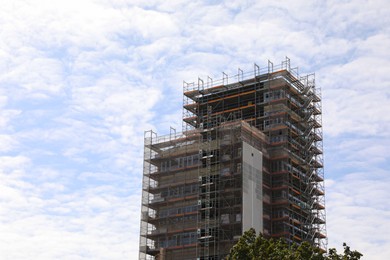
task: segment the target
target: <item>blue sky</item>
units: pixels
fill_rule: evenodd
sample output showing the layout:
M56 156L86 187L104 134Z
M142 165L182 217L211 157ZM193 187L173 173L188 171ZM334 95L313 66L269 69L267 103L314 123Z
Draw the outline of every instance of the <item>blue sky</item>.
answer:
M287 55L302 74L316 72L316 85L322 88L326 187L327 227L330 247L340 248L344 241L364 254L367 259L385 259L390 257L390 188L390 72L390 21L388 1L299 1L237 1L87 0L69 1L51 0L0 0L0 259L137 259L144 130L154 129L160 134L168 134L170 125L181 130L182 81L196 81L198 77L220 79L223 72L233 76L239 67L247 72L253 69L253 62L265 67L268 59L279 64Z

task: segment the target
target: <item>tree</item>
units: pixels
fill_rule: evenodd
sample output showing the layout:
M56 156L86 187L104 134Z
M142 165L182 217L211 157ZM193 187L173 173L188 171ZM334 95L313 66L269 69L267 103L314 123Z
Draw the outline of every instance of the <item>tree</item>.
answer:
M363 255L359 252L355 250L353 251L351 251L349 245L348 247L346 243L343 243L344 253L345 254L337 254L337 253L336 249L333 248L329 249L328 259L335 260L359 260Z
M263 259L272 260L300 260L304 259L313 260L359 260L363 254L357 251L351 251L349 246L344 243L344 254L337 254L336 248L329 249L329 253L327 254L318 248L311 246L308 242L304 242L299 245L295 244L289 246L284 239L280 239L276 240L272 239L267 239L260 233L257 237L255 229L251 228L242 235L237 243L231 249L227 259L232 260L259 260Z

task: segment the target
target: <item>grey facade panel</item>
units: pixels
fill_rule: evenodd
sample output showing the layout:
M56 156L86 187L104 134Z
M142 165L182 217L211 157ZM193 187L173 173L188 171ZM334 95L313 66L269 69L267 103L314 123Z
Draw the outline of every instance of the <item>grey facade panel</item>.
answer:
M263 157L262 152L245 142L243 142L243 211L243 232L253 227L257 232L263 232L263 206L262 183L262 177Z

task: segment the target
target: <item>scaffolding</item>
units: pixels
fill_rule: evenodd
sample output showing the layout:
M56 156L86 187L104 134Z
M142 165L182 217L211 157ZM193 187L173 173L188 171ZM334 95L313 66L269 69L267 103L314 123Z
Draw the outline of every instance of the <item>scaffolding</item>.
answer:
M197 83L183 82L183 134L177 134L175 130L168 136L159 137L153 132L146 132L145 145L140 250L140 259L223 259L245 229L253 225L267 237L283 238L289 243L299 243L306 241L326 251L325 209L321 109L321 93L315 82L315 74L299 76L298 69L290 67L290 61L287 57L279 66L269 61L264 69L255 64L252 72L246 73L240 69L233 78L224 73L221 80L214 80L208 76L206 81L198 79ZM249 201L258 205L252 209L247 205ZM254 154L260 156L253 161ZM257 218L253 217L256 210Z

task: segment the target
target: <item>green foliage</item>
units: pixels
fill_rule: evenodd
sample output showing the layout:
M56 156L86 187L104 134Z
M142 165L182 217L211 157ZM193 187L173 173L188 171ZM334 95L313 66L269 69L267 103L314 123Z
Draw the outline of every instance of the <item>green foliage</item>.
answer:
M335 260L359 260L363 255L359 252L355 250L353 251L351 251L349 245L348 247L346 243L343 243L344 253L345 254L337 254L337 253L336 249L333 248L329 249L328 259Z
M294 244L290 246L282 239L275 240L264 238L262 234L256 235L256 231L252 228L243 234L239 240L232 248L229 255L227 257L228 260L262 260L260 259L269 260L323 260L359 260L363 255L357 251L351 251L349 246L344 243L344 254L337 254L336 249L329 249L329 253L327 254L318 248L311 246L307 241L299 245Z

